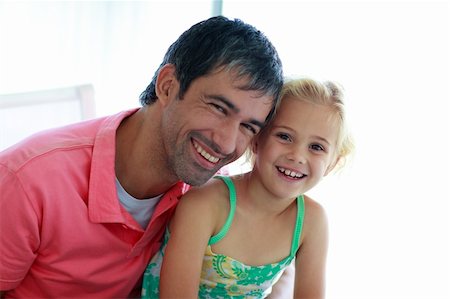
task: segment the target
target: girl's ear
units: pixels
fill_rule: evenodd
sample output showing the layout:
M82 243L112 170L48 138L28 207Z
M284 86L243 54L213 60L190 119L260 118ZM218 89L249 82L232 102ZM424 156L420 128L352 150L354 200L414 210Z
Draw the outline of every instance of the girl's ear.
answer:
M324 176L327 176L336 166L341 159L341 158L339 155L338 158L337 156L331 164L330 162L330 164L327 168L325 172Z
M258 150L260 144L265 142L265 140L267 137L266 133L267 135L268 126L270 125L266 125L264 129L262 129L266 131L261 131L255 136L253 138L251 142L251 150L253 154L257 154Z
M174 92L178 92L177 88L178 84L178 80L176 79L175 72L175 66L172 64L165 64L159 71L158 76L156 82L155 91L158 99L164 106L168 104L170 100L172 95L174 95Z

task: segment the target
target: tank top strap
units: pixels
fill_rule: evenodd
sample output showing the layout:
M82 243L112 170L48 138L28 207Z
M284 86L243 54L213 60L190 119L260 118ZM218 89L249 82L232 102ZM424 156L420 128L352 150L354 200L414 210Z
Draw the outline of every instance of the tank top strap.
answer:
M297 251L298 251L300 244L300 238L302 230L305 208L304 203L304 199L303 195L299 195L297 198L297 216L295 228L294 232L293 241L291 245L291 256L295 256Z
M227 233L230 227L234 217L236 206L236 193L234 183L233 183L231 178L230 177L222 176L216 176L213 178L220 179L225 183L228 188L229 192L230 207L230 211L226 221L224 225L218 233L210 238L208 245L212 245L220 241Z

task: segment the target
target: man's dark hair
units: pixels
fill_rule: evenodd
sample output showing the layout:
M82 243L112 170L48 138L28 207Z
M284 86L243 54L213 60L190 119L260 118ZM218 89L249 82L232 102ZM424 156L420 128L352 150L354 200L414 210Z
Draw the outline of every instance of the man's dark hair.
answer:
M245 90L261 91L261 95L269 95L274 96L276 104L279 96L283 81L282 64L275 48L262 32L238 19L231 20L221 16L210 18L196 24L182 34L168 49L161 64L147 88L140 94L140 101L142 105L148 105L154 103L157 99L155 89L156 81L160 68L167 64L171 64L175 66L176 77L180 84L179 98L181 99L194 79L208 74L220 67L230 70L237 71L238 76L248 78L250 82L245 86L239 87Z

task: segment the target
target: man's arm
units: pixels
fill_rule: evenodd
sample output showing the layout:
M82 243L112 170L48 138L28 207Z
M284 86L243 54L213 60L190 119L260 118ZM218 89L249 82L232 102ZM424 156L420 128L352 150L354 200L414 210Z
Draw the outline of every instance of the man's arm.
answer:
M17 287L28 271L35 258L37 249L39 245L39 229L37 216L21 183L14 173L10 171L7 167L0 163L0 247L0 271L1 275L0 280L0 296L4 297L8 291Z

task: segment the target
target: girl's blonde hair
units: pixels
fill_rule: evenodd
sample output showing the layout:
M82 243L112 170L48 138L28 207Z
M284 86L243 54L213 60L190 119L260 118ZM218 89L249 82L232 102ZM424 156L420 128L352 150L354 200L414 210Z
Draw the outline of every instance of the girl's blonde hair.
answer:
M336 83L329 81L322 82L309 78L299 78L295 79L286 79L281 94L282 99L290 96L303 101L314 104L328 106L334 111L334 115L338 123L338 134L336 148L336 155L337 163L336 168L340 168L344 166L347 160L347 159L354 150L354 144L353 139L349 131L344 107L343 96L343 88Z

